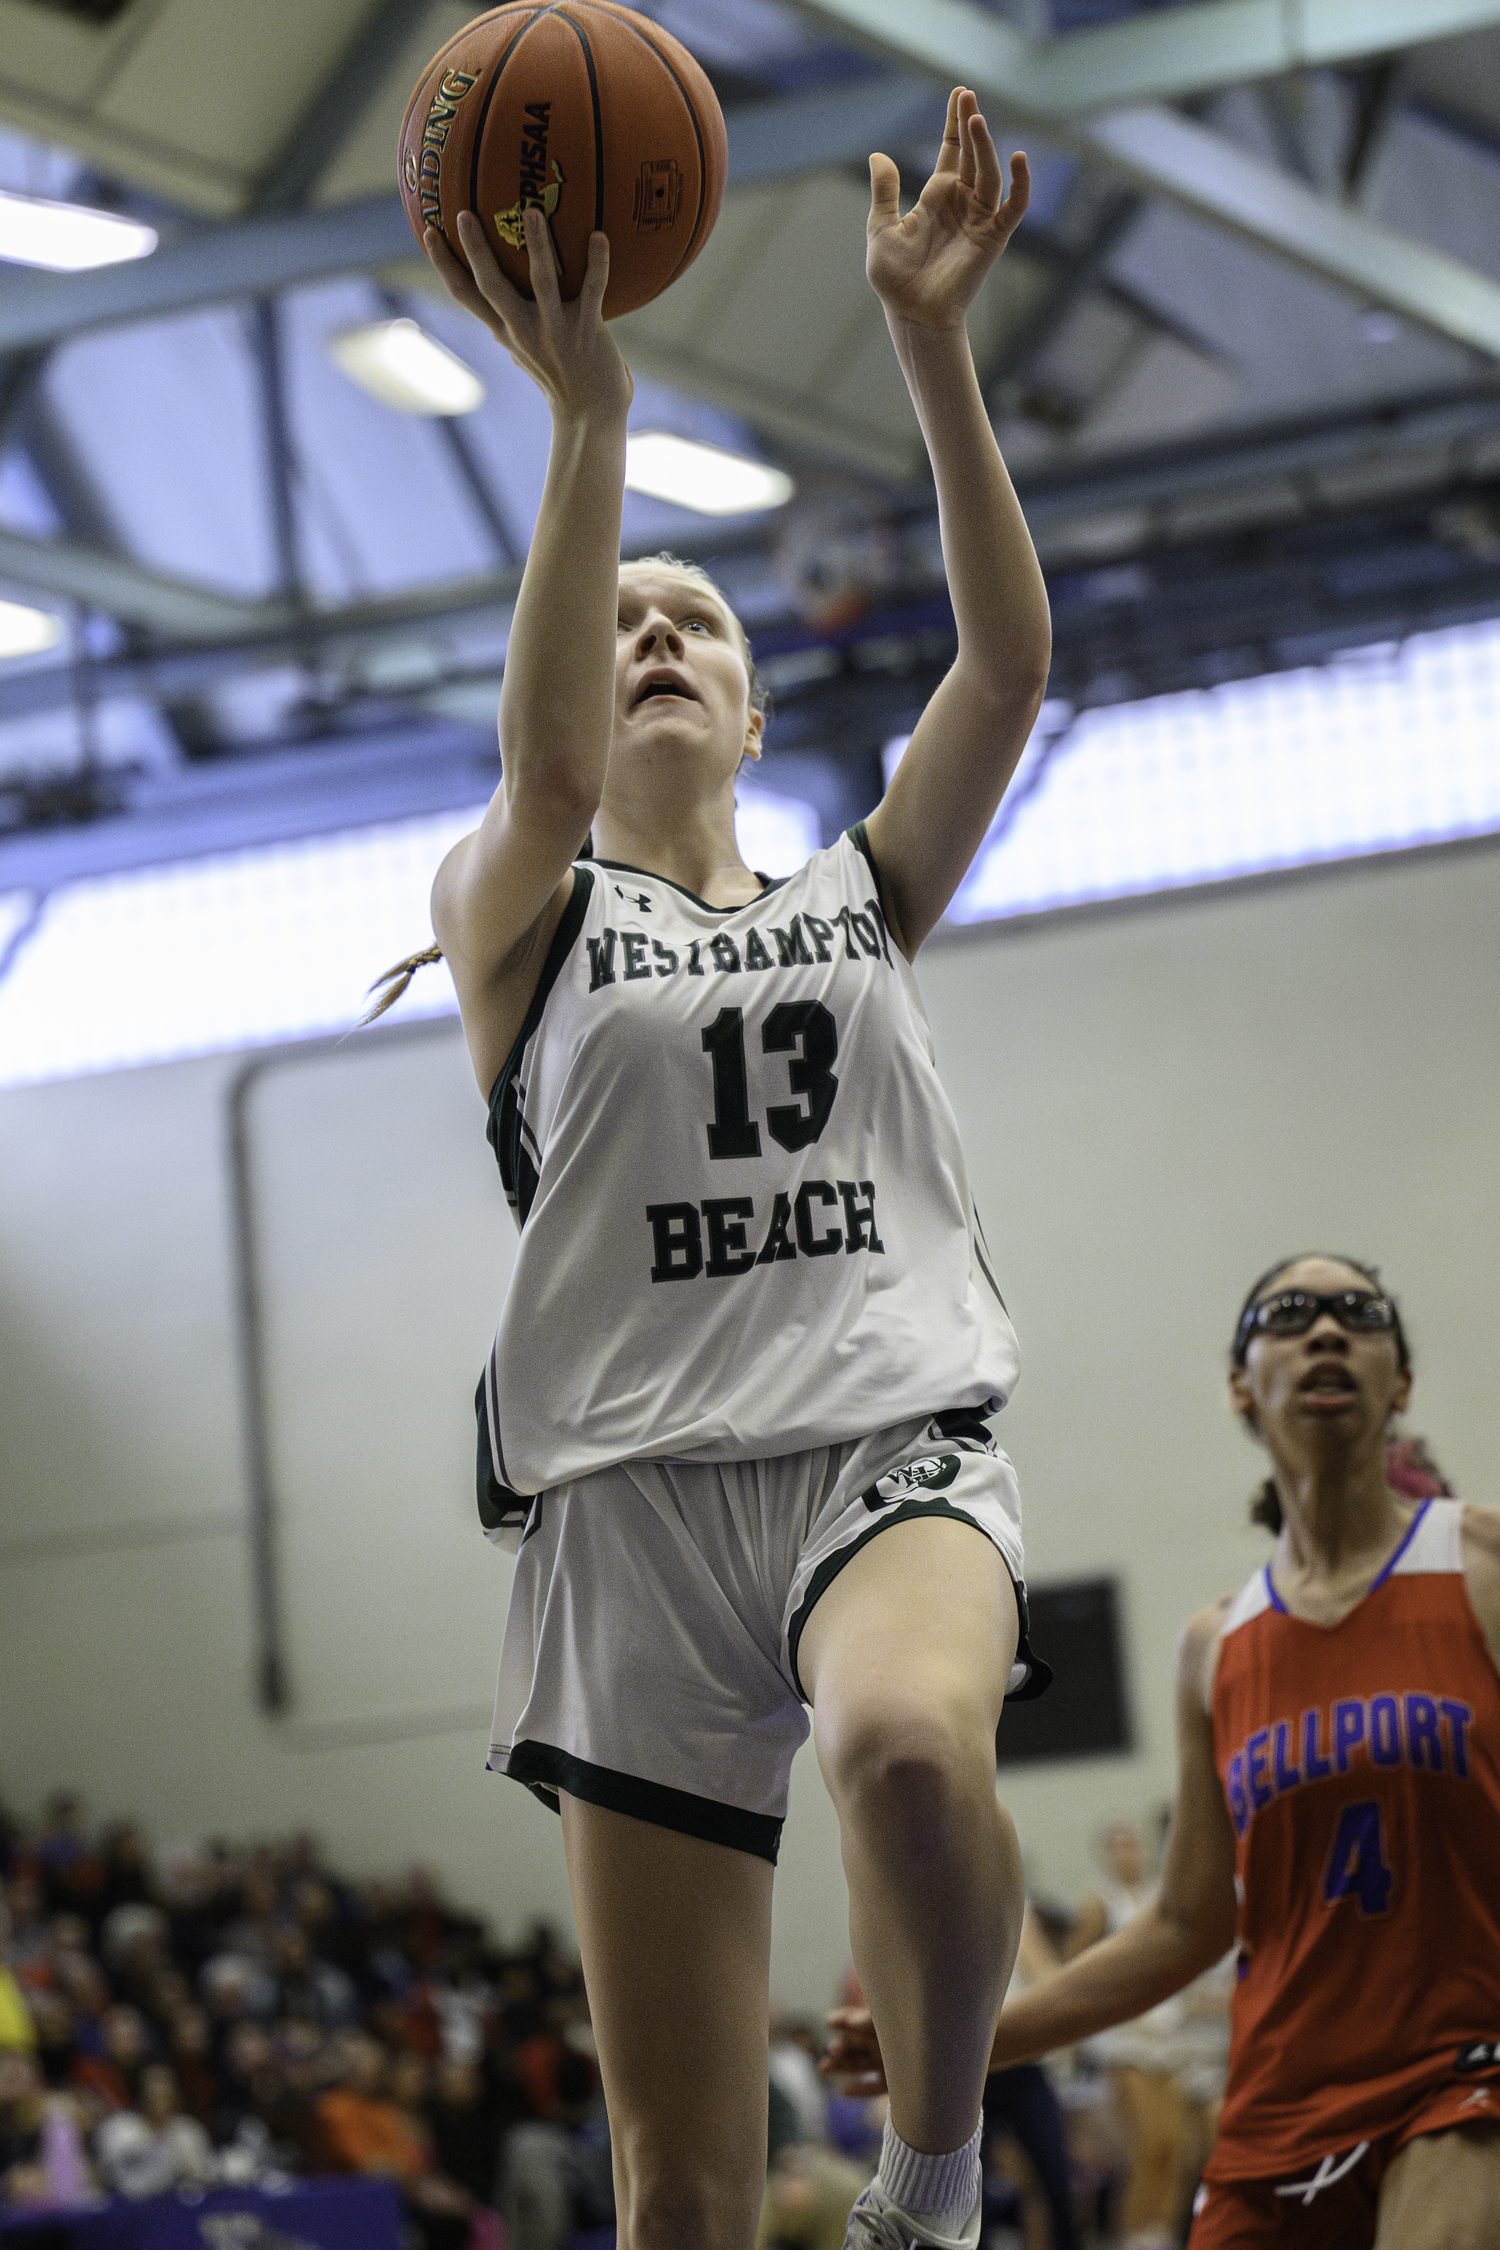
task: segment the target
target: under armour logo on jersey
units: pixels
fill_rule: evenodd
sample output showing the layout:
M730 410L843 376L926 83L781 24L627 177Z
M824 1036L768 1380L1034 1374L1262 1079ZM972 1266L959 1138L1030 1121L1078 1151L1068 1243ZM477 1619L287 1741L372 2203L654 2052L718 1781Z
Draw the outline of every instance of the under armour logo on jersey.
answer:
M1466 2074L1500 2071L1500 2038L1472 2040L1459 2049L1454 2066L1456 2072Z
M1477 2110L1490 2110L1492 2106L1491 2096L1488 2088L1480 2087L1473 2090L1460 2105L1460 2111Z
M1313 2177L1309 2180L1277 2186L1274 2191L1277 2196L1286 2197L1299 2196L1304 2207L1310 2206L1318 2194L1344 2178L1357 2166L1371 2145L1368 2141L1361 2141L1341 2164L1335 2165L1333 2155L1325 2155Z
M620 886L614 885L616 894L628 903L633 904L642 915L652 911L652 902L649 896L643 893L626 894Z

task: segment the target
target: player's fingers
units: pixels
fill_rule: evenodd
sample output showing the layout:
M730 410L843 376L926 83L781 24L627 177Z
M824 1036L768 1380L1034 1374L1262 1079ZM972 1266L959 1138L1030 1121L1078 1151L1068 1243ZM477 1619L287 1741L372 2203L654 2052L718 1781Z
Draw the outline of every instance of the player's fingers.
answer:
M456 256L445 238L436 227L429 225L424 229L423 246L425 254L451 294L468 309L485 314L490 309L483 304L469 268Z
M872 235L900 220L900 169L890 157L878 152L870 156L871 207L866 231Z
M976 152L973 129L978 110L977 98L967 89L961 89L958 100L959 156L958 176L963 185L972 190L975 184Z
M530 282L538 305L549 312L554 311L561 303L556 261L545 215L538 205L530 205L523 212Z
M863 2069L842 2069L835 2065L831 2070L820 2064L825 2075L834 2080L838 2091L851 2098L870 2098L886 2093L887 2085L883 2071Z
M944 176L959 171L961 159L960 102L966 88L954 88L949 95L943 140L934 169L934 176Z
M1009 192L1002 207L1002 213L1010 228L1018 224L1028 208L1031 194L1031 177L1028 160L1024 152L1018 151L1013 153L1011 160L1011 176Z
M509 324L526 301L500 267L479 220L472 212L465 210L458 214L457 225L460 248L468 265L474 288L485 305Z
M580 293L580 302L595 314L599 313L609 279L610 250L608 238L602 231L593 231L589 239L585 274Z
M973 186L976 198L983 210L993 213L1000 208L1004 192L1004 178L1000 158L983 116L977 110L969 121L969 140L973 155Z

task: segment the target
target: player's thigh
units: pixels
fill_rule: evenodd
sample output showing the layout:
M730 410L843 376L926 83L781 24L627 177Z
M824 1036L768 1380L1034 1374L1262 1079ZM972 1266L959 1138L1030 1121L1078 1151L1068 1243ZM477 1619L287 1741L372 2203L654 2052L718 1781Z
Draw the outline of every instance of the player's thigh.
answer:
M1004 1560L992 1541L969 1522L934 1514L892 1524L857 1550L819 1598L802 1631L796 1662L812 1704L820 1757L825 1762L851 1728L935 1724L992 1743L1020 1636L1016 1594Z
M1375 2250L1495 2250L1500 2241L1500 2125L1490 2124L1421 2135L1400 2150L1387 2169L1381 2183Z
M565 1796L561 1797L569 1879L620 2184L636 2208L677 2192L688 2198L679 2233L684 2245L752 2243L765 2179L768 2085L769 1958L773 1867L765 1859ZM707 2211L701 2225L691 2216L695 2200Z

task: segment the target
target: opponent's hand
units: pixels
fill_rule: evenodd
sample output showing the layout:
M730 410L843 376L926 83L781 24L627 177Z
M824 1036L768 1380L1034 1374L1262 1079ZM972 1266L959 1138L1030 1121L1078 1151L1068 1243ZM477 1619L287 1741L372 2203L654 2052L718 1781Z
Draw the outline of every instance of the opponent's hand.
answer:
M554 413L575 416L626 411L634 391L629 371L603 320L601 309L609 273L609 244L603 232L591 234L585 279L577 299L562 301L549 231L543 211L531 206L523 215L533 301L528 301L503 273L477 218L469 211L460 212L456 226L466 265L434 227L425 229L424 250L456 302L480 320L542 391Z
M935 329L959 326L989 267L1003 251L1028 206L1030 191L1029 167L1024 153L1013 154L1008 194L999 157L972 90L957 88L950 96L943 144L934 172L910 212L900 215L899 170L889 157L877 153L870 158L871 209L867 225L867 276L892 318Z
M880 2047L869 2010L863 2008L847 2007L833 2011L828 2018L830 2039L818 2066L821 2073L834 2080L840 2093L857 2097L883 2096L888 2090Z

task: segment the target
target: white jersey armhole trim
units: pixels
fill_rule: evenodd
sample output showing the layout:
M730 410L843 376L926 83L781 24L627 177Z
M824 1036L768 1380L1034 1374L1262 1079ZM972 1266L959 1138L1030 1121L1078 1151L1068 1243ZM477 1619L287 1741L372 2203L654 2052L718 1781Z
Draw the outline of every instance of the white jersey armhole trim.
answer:
M1391 1567L1390 1575L1449 1573L1462 1572L1461 1536L1463 1502L1457 1499L1435 1498L1428 1502L1406 1545Z
M1269 1584L1268 1566L1261 1566L1241 1588L1232 1601L1223 1622L1220 1638L1221 1644L1228 1635L1274 1606Z

